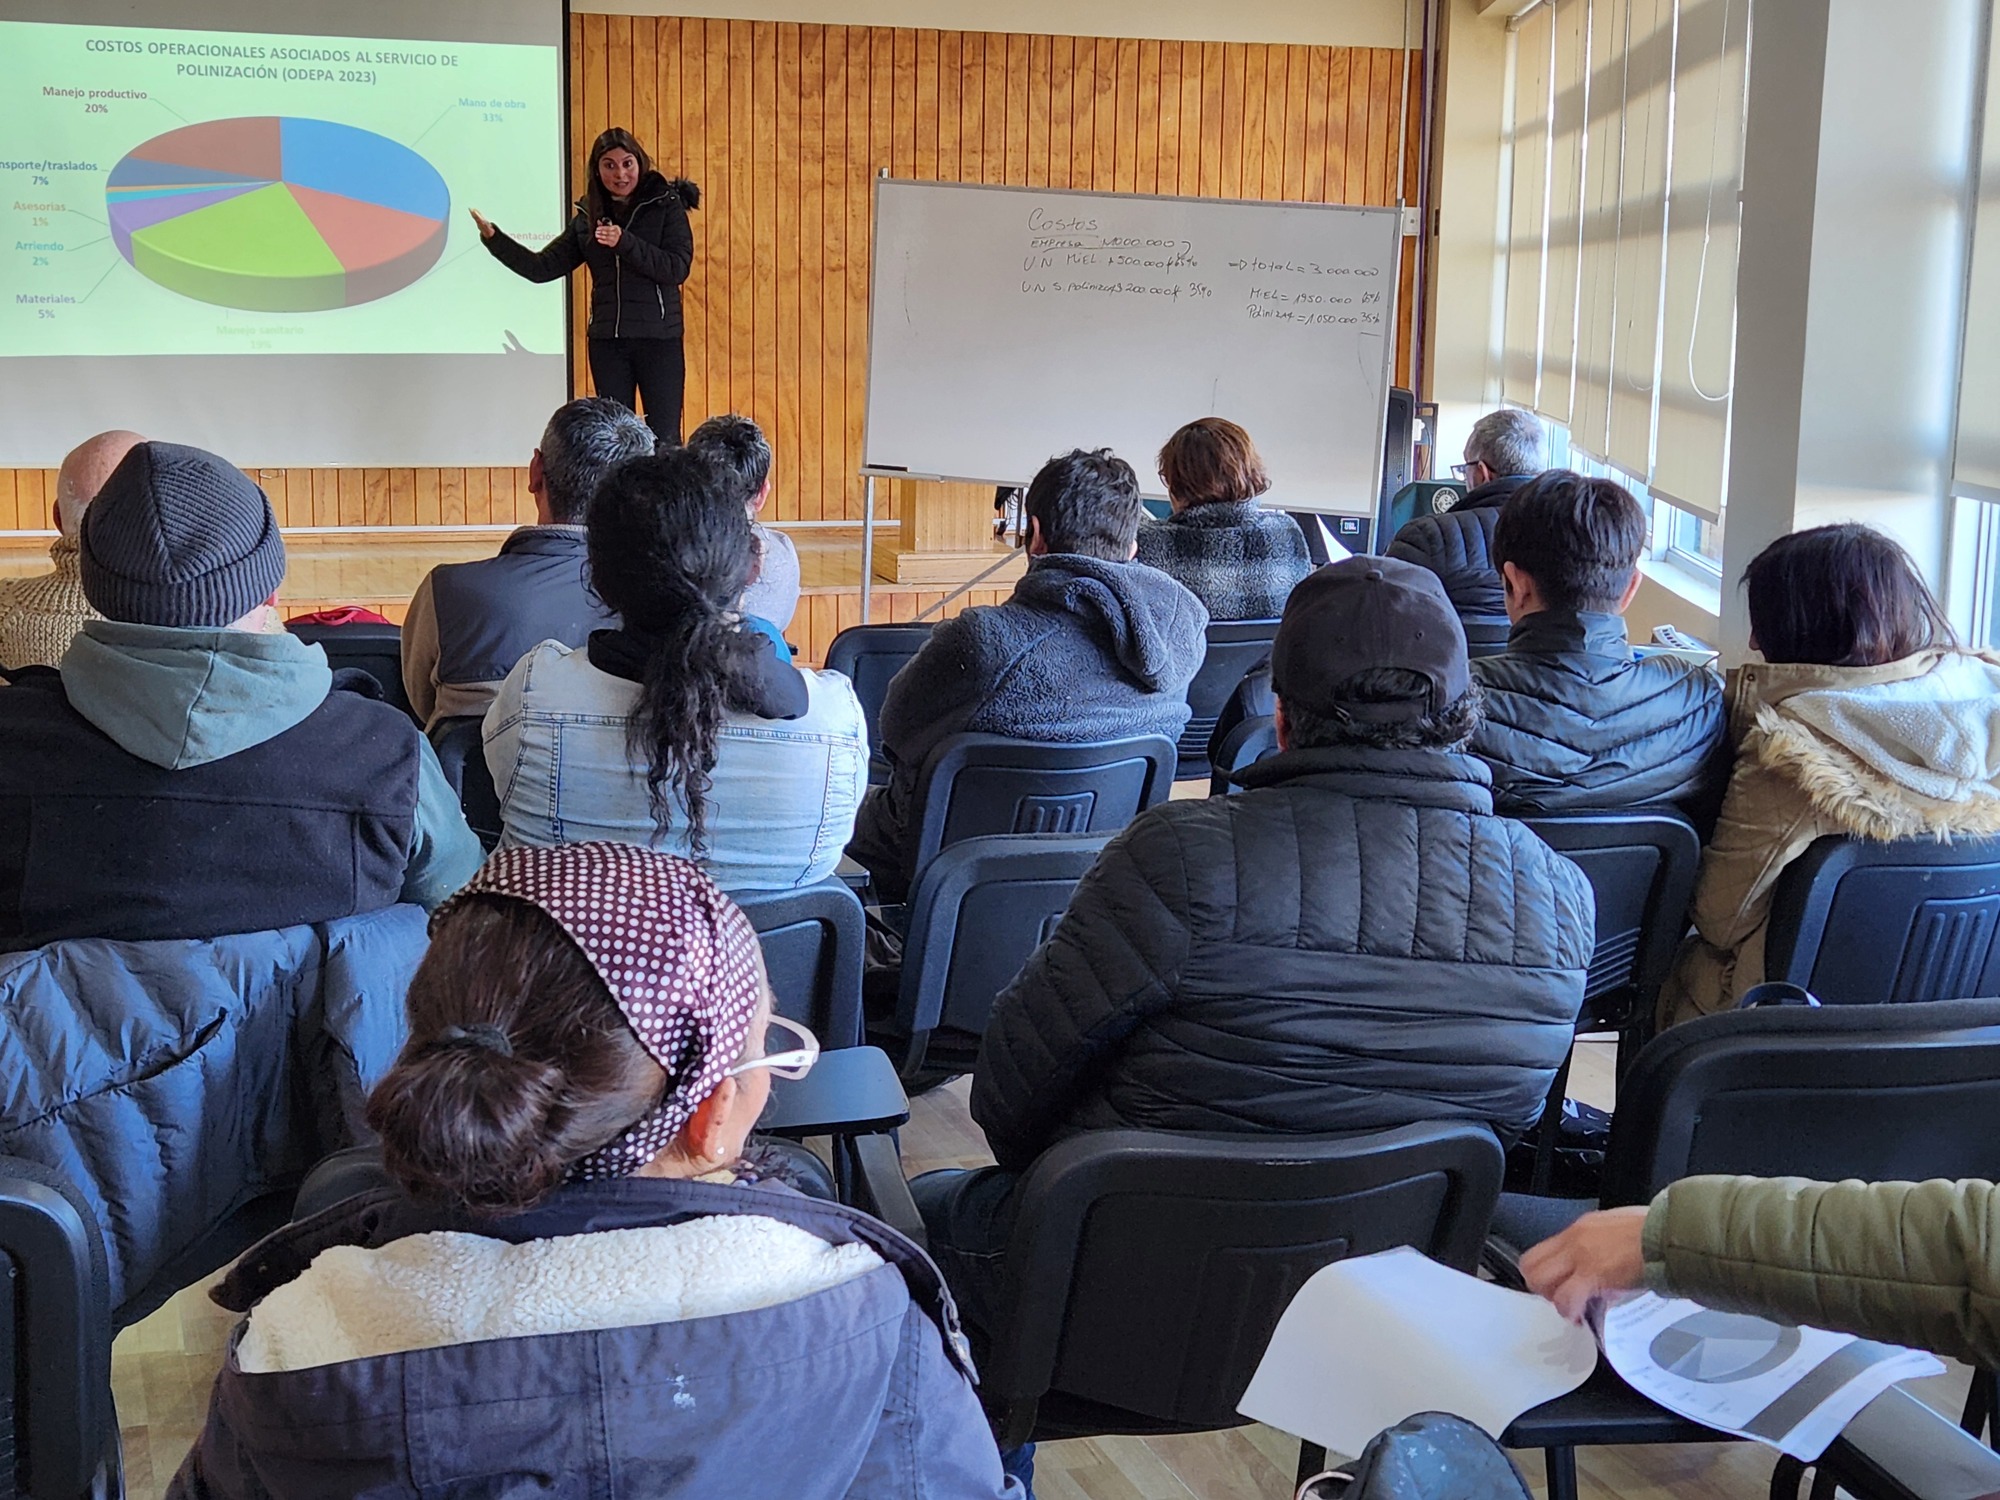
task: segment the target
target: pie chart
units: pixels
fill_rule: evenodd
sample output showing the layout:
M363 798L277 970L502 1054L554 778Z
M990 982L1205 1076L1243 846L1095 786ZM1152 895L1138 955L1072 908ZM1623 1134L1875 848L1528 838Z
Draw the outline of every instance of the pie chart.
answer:
M1649 1350L1653 1360L1666 1371L1700 1384L1725 1384L1750 1379L1779 1367L1798 1350L1801 1340L1797 1327L1777 1325L1761 1318L1704 1309L1674 1323L1656 1336Z
M112 169L106 187L108 219L117 249L138 272L160 286L194 300L251 311L294 313L349 307L390 295L416 282L436 263L446 243L450 201L446 183L431 162L394 140L354 126L310 118L259 116L202 122L163 133L130 150Z

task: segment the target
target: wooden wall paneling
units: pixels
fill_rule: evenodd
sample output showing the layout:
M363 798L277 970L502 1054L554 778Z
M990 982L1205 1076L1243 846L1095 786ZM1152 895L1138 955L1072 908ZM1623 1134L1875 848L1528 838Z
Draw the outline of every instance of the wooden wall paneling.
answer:
M843 420L841 453L859 459L864 427L866 323L869 248L872 229L872 182L878 166L870 140L870 109L872 50L869 28L850 25L848 35L846 244L847 256L846 357L842 372ZM851 463L843 465L843 493L853 508L844 513L859 516L862 484Z
M1027 126L1025 175L1023 180L1030 186L1048 186L1050 178L1051 38L1044 36L1028 37L1026 68L1026 94L1025 105Z
M41 530L41 526L33 522L32 518L23 515L17 508L18 470L0 470L0 530Z
M1075 49L1073 38L1052 36L1049 40L1048 114L1049 126L1047 184L1055 189L1071 187L1072 131Z
M770 434L780 473L796 475L803 470L801 381L803 366L799 308L808 283L800 235L802 211L802 113L803 43L799 24L786 22L777 27L777 102L774 282L777 296L775 426Z
M1073 45L1070 128L1071 146L1070 189L1086 190L1091 186L1094 175L1094 110L1097 39L1076 38Z
M789 477L780 477L779 488L789 494L797 519L818 521L825 517L826 450L821 438L823 418L822 387L825 376L821 311L827 296L826 269L821 251L825 169L823 121L825 28L815 23L800 26L799 194L794 233L797 250L798 353L796 466Z
M1033 89L1030 40L1025 34L1009 34L1006 38L1007 72L1005 150L1002 182L1021 184L1031 181L1029 161L1031 148L1031 101Z
M846 514L847 495L845 429L847 346L846 294L848 267L846 199L848 195L846 77L847 32L844 26L828 24L822 35L822 189L818 244L822 297L821 325L820 440L822 455L821 515L832 519Z
M387 471L389 524L412 527L416 526L416 471L412 468L398 468Z
M1007 161L1008 41L1006 33L987 33L983 35L985 66L982 117L982 181L989 183L1008 182Z
M1117 101L1118 41L1100 38L1095 53L1093 88L1093 151L1090 186L1095 191L1110 190L1115 177L1117 156Z
M442 525L441 498L439 482L440 470L435 467L424 467L414 471L415 510L416 524L420 527L433 527Z
M1137 142L1134 191L1151 194L1159 191L1160 138L1163 124L1162 106L1169 91L1175 95L1174 106L1177 111L1177 81L1170 85L1162 74L1162 43L1154 40L1143 40L1138 43L1136 114Z

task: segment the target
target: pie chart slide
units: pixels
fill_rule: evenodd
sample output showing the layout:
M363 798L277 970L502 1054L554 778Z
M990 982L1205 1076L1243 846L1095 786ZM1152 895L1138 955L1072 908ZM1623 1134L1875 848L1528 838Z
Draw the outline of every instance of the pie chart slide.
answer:
M171 291L199 301L252 311L294 313L353 306L387 296L416 282L436 263L446 243L450 202L445 181L426 159L399 143L358 127L316 119L262 116L209 121L163 133L132 149L112 170L106 188L109 225L119 252L145 277Z
M1725 1384L1750 1379L1780 1367L1798 1350L1801 1341L1798 1328L1778 1325L1759 1318L1704 1309L1680 1320L1657 1334L1649 1350L1653 1359L1663 1370L1700 1384Z

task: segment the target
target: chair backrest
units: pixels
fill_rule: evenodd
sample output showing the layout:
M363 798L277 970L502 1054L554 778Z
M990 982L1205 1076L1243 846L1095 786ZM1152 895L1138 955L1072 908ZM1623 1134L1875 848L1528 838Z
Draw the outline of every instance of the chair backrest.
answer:
M458 797L468 825L489 853L497 845L502 827L497 792L483 749L482 719L474 715L441 719L430 729L430 737L446 780Z
M2000 839L1961 840L1946 844L1926 839L1878 843L1833 836L1817 840L1785 869L1775 889L1766 943L1765 978L1801 984L1826 1004L1883 1003L2000 995Z
M1111 833L1123 828L1139 812L1168 798L1178 758L1174 743L1160 734L1084 744L1055 744L982 734L960 734L944 738L923 767L916 794L921 820L914 870L918 873L942 848L966 838L1005 833Z
M1772 1007L1720 1013L1675 1025L1645 1046L1622 1081L1607 1154L1601 1197L1607 1206L1644 1203L1663 1187L1685 1176L1715 1173L1881 1181L1996 1177L2000 1167L2000 1022L2000 1000L1982 999L1911 1005Z
M287 629L299 639L321 645L332 668L362 670L379 684L386 702L415 718L402 680L400 628L392 623L358 622L339 625L294 624Z
M1005 1261L1005 1311L983 1372L983 1394L1000 1417L1002 1447L1026 1437L1037 1404L1049 1391L1190 1431L1240 1425L1236 1407L1283 1311L1306 1278L1333 1261L1408 1245L1462 1270L1473 1269L1499 1192L1501 1147L1485 1128L1457 1121L1340 1137L1202 1136L1119 1130L1082 1133L1039 1157L1017 1188L1019 1211Z
M831 879L795 890L738 894L734 898L758 932L778 1013L811 1027L825 1049L859 1046L863 1029L862 979L866 938L865 916L856 896L843 881Z
M1211 767L1210 795L1227 795L1241 789L1229 780L1231 775L1279 751L1274 715L1259 715L1244 719L1233 728L1218 747L1218 756Z
M889 623L852 626L839 632L827 647L825 669L842 673L850 679L864 714L870 746L880 744L878 717L891 681L904 664L918 653L931 637L933 626L928 623Z
M1699 867L1700 839L1693 827L1681 817L1665 812L1578 815L1524 820L1544 841L1578 865L1592 884L1596 908L1596 934L1580 1025L1603 1024L1650 1012L1687 928L1687 913Z
M1221 714L1243 678L1268 658L1278 619L1210 622L1206 632L1207 642L1204 660L1186 691L1192 714L1178 741L1178 778L1207 777L1211 772L1206 748Z
M1111 834L1078 835L991 835L955 842L927 864L910 898L897 1009L892 1033L909 1041L897 1065L906 1081L921 1074L931 1033L942 1026L971 1039L983 1035L995 997L1054 929L1078 880L1092 865Z
M1506 649L1512 623L1505 615L1497 616L1461 616L1461 623L1466 637L1469 657L1481 657L1502 654Z
M116 1432L109 1375L112 1334L104 1250L94 1221L71 1187L41 1164L0 1156L0 1466L0 1488L36 1500L73 1500L93 1493L115 1454Z

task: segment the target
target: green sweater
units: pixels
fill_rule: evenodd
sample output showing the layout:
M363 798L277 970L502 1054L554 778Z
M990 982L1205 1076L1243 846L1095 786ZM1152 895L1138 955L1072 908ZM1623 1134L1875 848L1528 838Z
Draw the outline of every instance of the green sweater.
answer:
M1929 1350L1989 1369L2000 1367L2000 1190L1987 1181L1822 1184L1791 1178L1699 1177L1677 1182L1654 1199L1643 1231L1647 1285L1663 1294L1687 1297L1721 1309L1759 1314Z

